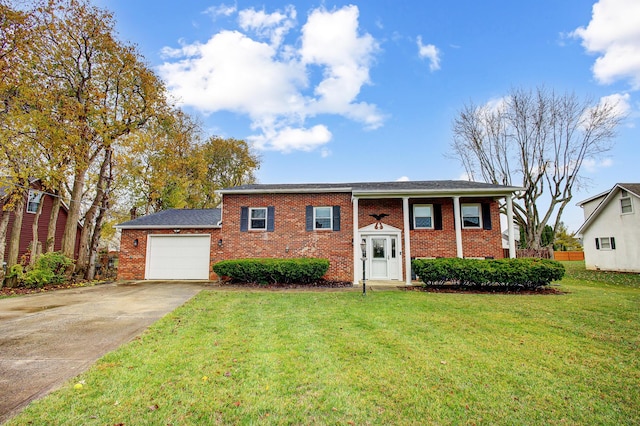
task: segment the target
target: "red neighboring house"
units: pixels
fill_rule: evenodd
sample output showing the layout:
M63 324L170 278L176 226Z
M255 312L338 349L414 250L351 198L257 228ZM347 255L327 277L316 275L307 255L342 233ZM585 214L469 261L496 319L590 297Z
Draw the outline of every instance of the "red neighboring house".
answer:
M33 240L33 224L39 207L39 203L42 203L42 209L38 223L38 240L44 253L46 247L49 220L52 212L54 197L43 191L39 180L32 180L30 183L30 189L24 194L25 200L23 219L20 234L19 254L18 261L26 254L30 251L30 247ZM68 209L62 202L58 216L54 245L54 251L59 251L61 248L61 243L68 216ZM5 244L5 256L3 260L7 260L9 244L14 220L14 212L7 213L0 210L0 217L4 214L10 214L9 222ZM74 259L78 259L77 258L82 227L79 223L77 232ZM6 192L4 187L0 187L0 199L5 198Z
M411 283L411 259L445 257L503 258L500 224L499 201L505 201L508 215L513 214L511 196L521 188L464 181L417 181L413 182L381 182L330 184L247 185L221 190L222 208L203 210L169 210L133 220L116 226L122 230L118 275L119 279L216 279L211 266L221 260L240 258L289 258L312 257L329 259L330 266L325 278L358 283L362 276L361 243L365 243L367 255L366 271L367 279ZM510 256L515 257L514 231L512 225L509 230Z

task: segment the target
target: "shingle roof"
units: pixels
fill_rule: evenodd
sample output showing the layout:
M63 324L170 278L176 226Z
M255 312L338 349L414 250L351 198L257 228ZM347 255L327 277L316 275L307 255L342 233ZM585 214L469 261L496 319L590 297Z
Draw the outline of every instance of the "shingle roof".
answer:
M154 228L158 229L167 228L211 228L220 226L221 211L218 207L214 209L171 209L158 212L119 224L115 227L122 229L149 228Z
M321 191L365 193L370 192L414 192L418 191L431 192L479 191L513 192L522 188L508 186L458 180L439 180L435 181L407 181L340 183L317 183L295 184L252 184L222 189L219 193L250 192L317 192Z
M635 195L639 197L640 197L640 183L619 183L618 186L623 188L629 192L631 192Z

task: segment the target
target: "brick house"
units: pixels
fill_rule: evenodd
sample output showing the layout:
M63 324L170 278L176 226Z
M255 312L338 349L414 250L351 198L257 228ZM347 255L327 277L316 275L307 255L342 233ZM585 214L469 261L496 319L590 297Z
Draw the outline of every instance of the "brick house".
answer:
M39 247L38 252L45 251L49 221L52 214L54 202L54 196L43 190L40 180L36 179L30 179L30 189L25 190L25 198L23 218L20 231L18 260L32 251L33 231L33 225L39 209L41 208L37 226L38 242ZM59 251L61 248L61 244L68 215L68 207L63 203L61 203L56 222L56 230L54 240L54 251ZM5 255L3 261L7 260L8 252L7 248L11 238L11 234L15 216L13 212L4 212L0 208L0 218L4 214L10 214L5 245ZM76 260L79 248L80 234L83 226L79 223L77 224L76 249L74 257ZM0 206L3 203L6 196L6 187L0 187Z
M513 215L511 195L520 188L464 181L417 181L413 182L395 182L327 184L253 184L220 190L222 209L194 210L170 210L117 225L122 230L118 278L123 279L217 279L210 266L221 260L237 258L280 258L319 257L329 259L330 265L326 279L358 282L362 276L362 268L360 243L364 241L367 253L366 274L370 280L394 280L407 283L411 282L410 263L412 258L449 257L503 258L500 224L499 201L505 202L508 215ZM511 257L515 256L514 232L510 226ZM176 269L190 271L176 273Z

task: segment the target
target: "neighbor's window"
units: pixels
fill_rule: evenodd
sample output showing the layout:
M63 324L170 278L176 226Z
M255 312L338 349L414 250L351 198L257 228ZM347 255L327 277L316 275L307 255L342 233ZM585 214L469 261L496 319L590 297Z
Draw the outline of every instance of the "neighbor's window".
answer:
M596 238L596 248L600 250L614 250L615 248L615 241L614 237L599 237L601 238Z
M266 230L267 226L267 208L249 208L249 230Z
M621 209L621 213L625 214L628 213L632 213L633 209L632 208L632 202L630 197L625 197L627 198L621 198L620 201Z
M314 207L314 229L325 229L332 230L332 215L333 207Z
M37 213L43 194L41 191L33 190L30 189L28 193L27 213Z
M462 216L463 228L481 228L481 208L480 204L463 204L461 207L462 212Z
M414 229L433 229L433 208L430 204L428 205L413 205Z

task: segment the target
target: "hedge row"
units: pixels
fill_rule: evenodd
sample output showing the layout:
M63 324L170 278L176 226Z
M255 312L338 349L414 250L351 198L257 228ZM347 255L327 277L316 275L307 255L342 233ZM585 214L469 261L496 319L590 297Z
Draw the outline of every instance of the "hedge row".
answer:
M213 265L213 270L219 277L229 277L237 282L266 284L269 283L280 283L284 284L299 283L310 283L321 279L325 274L329 267L329 261L326 259L308 258L294 258L292 259L245 259L227 260L219 262Z
M528 258L514 259L483 260L452 258L444 258L440 259L417 259L411 262L416 275L427 285L435 285L452 284L467 287L502 286L532 289L548 285L553 281L561 280L564 275L565 270L563 265L556 261L544 259L534 259Z

